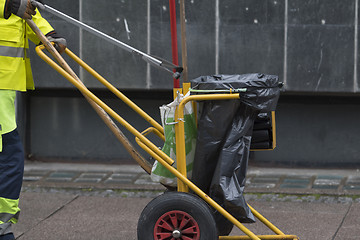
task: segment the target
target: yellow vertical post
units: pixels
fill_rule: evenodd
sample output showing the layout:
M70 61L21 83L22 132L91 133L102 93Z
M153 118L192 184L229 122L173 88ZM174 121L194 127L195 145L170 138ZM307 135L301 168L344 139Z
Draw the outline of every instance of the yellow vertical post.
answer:
M184 82L183 85L183 91L184 95L188 92L191 86L191 83L187 82Z
M179 107L177 107L175 113L175 122L178 122L175 124L175 128L176 150L176 155L177 169L186 179L187 177L186 160L185 141L184 116L183 109L179 109ZM181 192L188 192L188 186L184 183L178 178L178 191Z
M183 85L183 91L185 95L188 91L189 91L191 87L191 83L189 82L184 82ZM194 115L196 123L197 123L197 105L195 101L193 101L192 104Z
M184 115L183 110L179 111L178 107L175 112L175 122L177 122L177 124L175 124L175 128L176 150L176 154L177 170L185 177L187 177L186 154L185 143L185 136ZM178 191L184 192L188 192L188 186L178 179ZM184 95L189 91L191 84L189 83L183 83L183 86L182 91Z
M177 170L186 177L187 177L186 166L186 160L185 143L184 122L179 120L179 118L178 107L177 107L175 112L174 121L178 123L175 124L175 132L176 154L176 160ZM178 179L178 191L184 192L188 192L188 186ZM175 100L178 95L178 94L182 94L184 89L180 88L174 88L173 91L173 96ZM183 120L183 115L182 113L182 117L180 116Z

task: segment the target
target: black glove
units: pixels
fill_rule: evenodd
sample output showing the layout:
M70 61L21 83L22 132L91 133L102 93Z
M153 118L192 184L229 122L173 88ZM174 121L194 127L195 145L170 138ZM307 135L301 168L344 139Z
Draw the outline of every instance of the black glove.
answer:
M31 16L36 14L35 9L36 8L33 4L32 6L31 0L10 0L9 5L10 3L11 12L21 18L26 19L30 19L33 17Z
M60 54L64 52L67 46L67 42L65 38L64 38L54 31L51 32L45 35L49 41L54 43L54 46L56 49Z
M7 4L12 13L24 19L31 19L32 15L36 15L35 9L38 8L42 10L45 8L42 0L8 0ZM6 18L10 17L10 13L6 13Z

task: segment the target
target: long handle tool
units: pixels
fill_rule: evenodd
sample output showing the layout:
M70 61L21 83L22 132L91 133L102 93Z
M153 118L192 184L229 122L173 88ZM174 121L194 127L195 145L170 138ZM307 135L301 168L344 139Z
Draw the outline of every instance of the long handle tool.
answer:
M86 99L100 117L104 122L110 129L136 162L150 175L152 166L148 161L144 159L141 155L133 146L122 132L105 111L98 105L92 100L84 94L83 94ZM83 85L82 81L79 78L67 63L58 52L48 39L44 35L33 21L34 20L27 19L26 21L27 23L35 33L38 36L39 40L43 43L45 47L50 53L59 63L63 69L67 71L73 78Z
M42 9L64 20L89 32L90 33L95 35L125 50L141 57L145 61L149 63L154 66L158 67L167 71L174 75L172 76L177 79L180 78L183 68L175 65L165 60L155 56L152 56L130 46L104 33L88 25L69 16L64 13L44 4L44 8Z

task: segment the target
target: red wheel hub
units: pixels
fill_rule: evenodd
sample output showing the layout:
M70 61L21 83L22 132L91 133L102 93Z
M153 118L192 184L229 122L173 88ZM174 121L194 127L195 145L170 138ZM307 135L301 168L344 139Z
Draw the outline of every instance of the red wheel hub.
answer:
M167 212L160 217L155 224L154 231L154 239L157 240L200 240L200 230L198 224L192 216L185 212L177 210Z

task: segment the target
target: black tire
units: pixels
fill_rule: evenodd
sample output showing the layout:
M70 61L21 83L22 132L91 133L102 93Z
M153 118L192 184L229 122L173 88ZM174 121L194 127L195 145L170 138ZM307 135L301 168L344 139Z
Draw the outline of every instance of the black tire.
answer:
M235 225L231 222L221 214L215 210L214 211L213 213L217 228L219 236L228 236L231 232L234 226Z
M138 221L137 232L138 240L163 240L172 239L183 240L182 236L189 237L185 239L204 240L218 240L218 235L216 225L213 215L209 207L203 200L196 196L188 193L178 192L168 192L152 200L143 210ZM162 237L158 236L162 233ZM154 237L156 234L157 238Z

